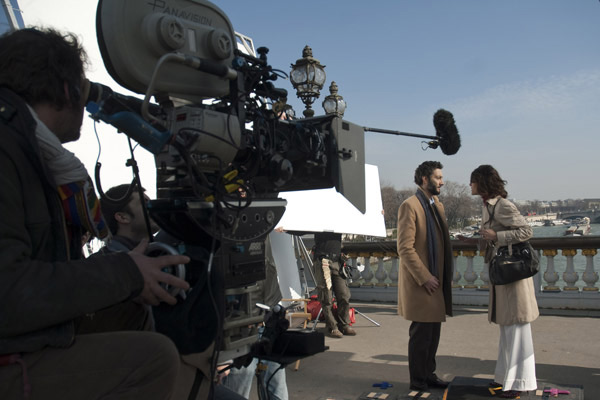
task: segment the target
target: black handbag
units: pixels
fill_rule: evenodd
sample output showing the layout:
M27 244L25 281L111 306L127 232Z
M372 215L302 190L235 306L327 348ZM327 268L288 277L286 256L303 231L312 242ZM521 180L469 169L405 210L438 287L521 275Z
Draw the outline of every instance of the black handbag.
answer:
M504 285L512 283L516 281L534 276L539 270L539 258L537 253L528 241L499 247L490 262L489 267L489 281L494 285ZM490 214L489 223L493 220L495 211L496 203L493 208Z
M534 276L539 270L539 258L537 253L532 247L528 240L514 245L499 247L489 266L489 280L494 285L504 285L512 283L516 281Z

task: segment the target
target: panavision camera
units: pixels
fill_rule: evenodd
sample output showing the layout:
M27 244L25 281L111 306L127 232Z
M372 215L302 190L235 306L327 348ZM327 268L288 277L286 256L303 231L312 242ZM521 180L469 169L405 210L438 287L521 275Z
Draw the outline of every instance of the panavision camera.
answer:
M259 48L257 57L238 51L235 32L227 16L211 2L200 0L99 0L97 12L97 38L105 66L117 83L134 92L143 95L143 99L119 94L102 84L92 83L87 109L95 120L109 123L155 155L157 178L157 199L149 202L149 214L168 238L164 241L193 260L182 270L175 268L192 286L176 306L155 307L156 329L172 337L182 354L199 353L215 343L222 353L220 358L229 359L246 353L257 339L256 332L248 332L247 327L262 320L260 309L254 306L259 295L257 283L265 278L265 239L284 213L286 201L278 197L278 192L336 187L358 210L365 211L364 131L371 130L330 115L303 119L284 119L273 110L272 104L285 98L288 92L272 85L280 74L267 64L267 49ZM440 146L445 153L454 154L460 146L452 115L447 112L437 118L436 136L416 136L430 138L429 147Z

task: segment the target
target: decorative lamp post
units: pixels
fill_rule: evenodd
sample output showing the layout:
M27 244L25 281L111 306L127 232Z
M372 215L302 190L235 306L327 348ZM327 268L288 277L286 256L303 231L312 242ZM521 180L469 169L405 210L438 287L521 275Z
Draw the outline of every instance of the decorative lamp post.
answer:
M320 91L323 87L326 77L324 70L325 66L321 65L319 61L312 56L312 50L309 46L305 46L302 53L302 58L297 60L296 63L291 65L290 79L294 88L297 92L297 97L305 104L306 108L303 112L305 117L313 117L314 111L311 107L312 103L319 97Z
M325 110L326 114L331 115L343 116L346 108L346 103L343 99L343 97L338 94L338 85L333 80L329 88L330 95L326 96L322 104L322 105Z

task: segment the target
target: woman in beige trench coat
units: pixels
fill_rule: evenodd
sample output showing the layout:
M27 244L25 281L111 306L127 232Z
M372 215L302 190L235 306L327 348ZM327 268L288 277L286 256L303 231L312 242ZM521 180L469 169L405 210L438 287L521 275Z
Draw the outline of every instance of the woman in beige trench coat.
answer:
M522 391L528 391L537 389L533 342L530 323L539 316L532 277L509 284L498 286L490 284L490 291L488 317L489 321L498 324L500 329L499 351L495 371L495 381L503 388L499 398L518 398ZM506 182L501 179L498 172L491 165L481 165L472 172L470 182L472 194L481 196L483 204L482 224L480 234L487 244L485 260L488 265L498 247L525 241L532 237L533 231L514 204L506 199L507 193L504 187Z

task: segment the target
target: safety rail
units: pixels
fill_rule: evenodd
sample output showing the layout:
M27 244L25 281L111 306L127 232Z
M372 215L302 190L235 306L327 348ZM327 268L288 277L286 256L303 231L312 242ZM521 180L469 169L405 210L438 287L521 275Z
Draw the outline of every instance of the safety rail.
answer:
M593 310L600 310L600 292L598 284L599 278L596 265L600 263L598 252L600 245L600 236L584 236L576 237L532 238L530 243L540 254L540 272L534 278L539 308ZM351 263L355 267L350 286L353 299L363 301L396 302L397 298L399 260L395 240L383 240L366 242L343 242L344 251L351 259ZM453 240L453 300L455 305L487 305L489 296L488 264L483 261L485 251L475 244Z

